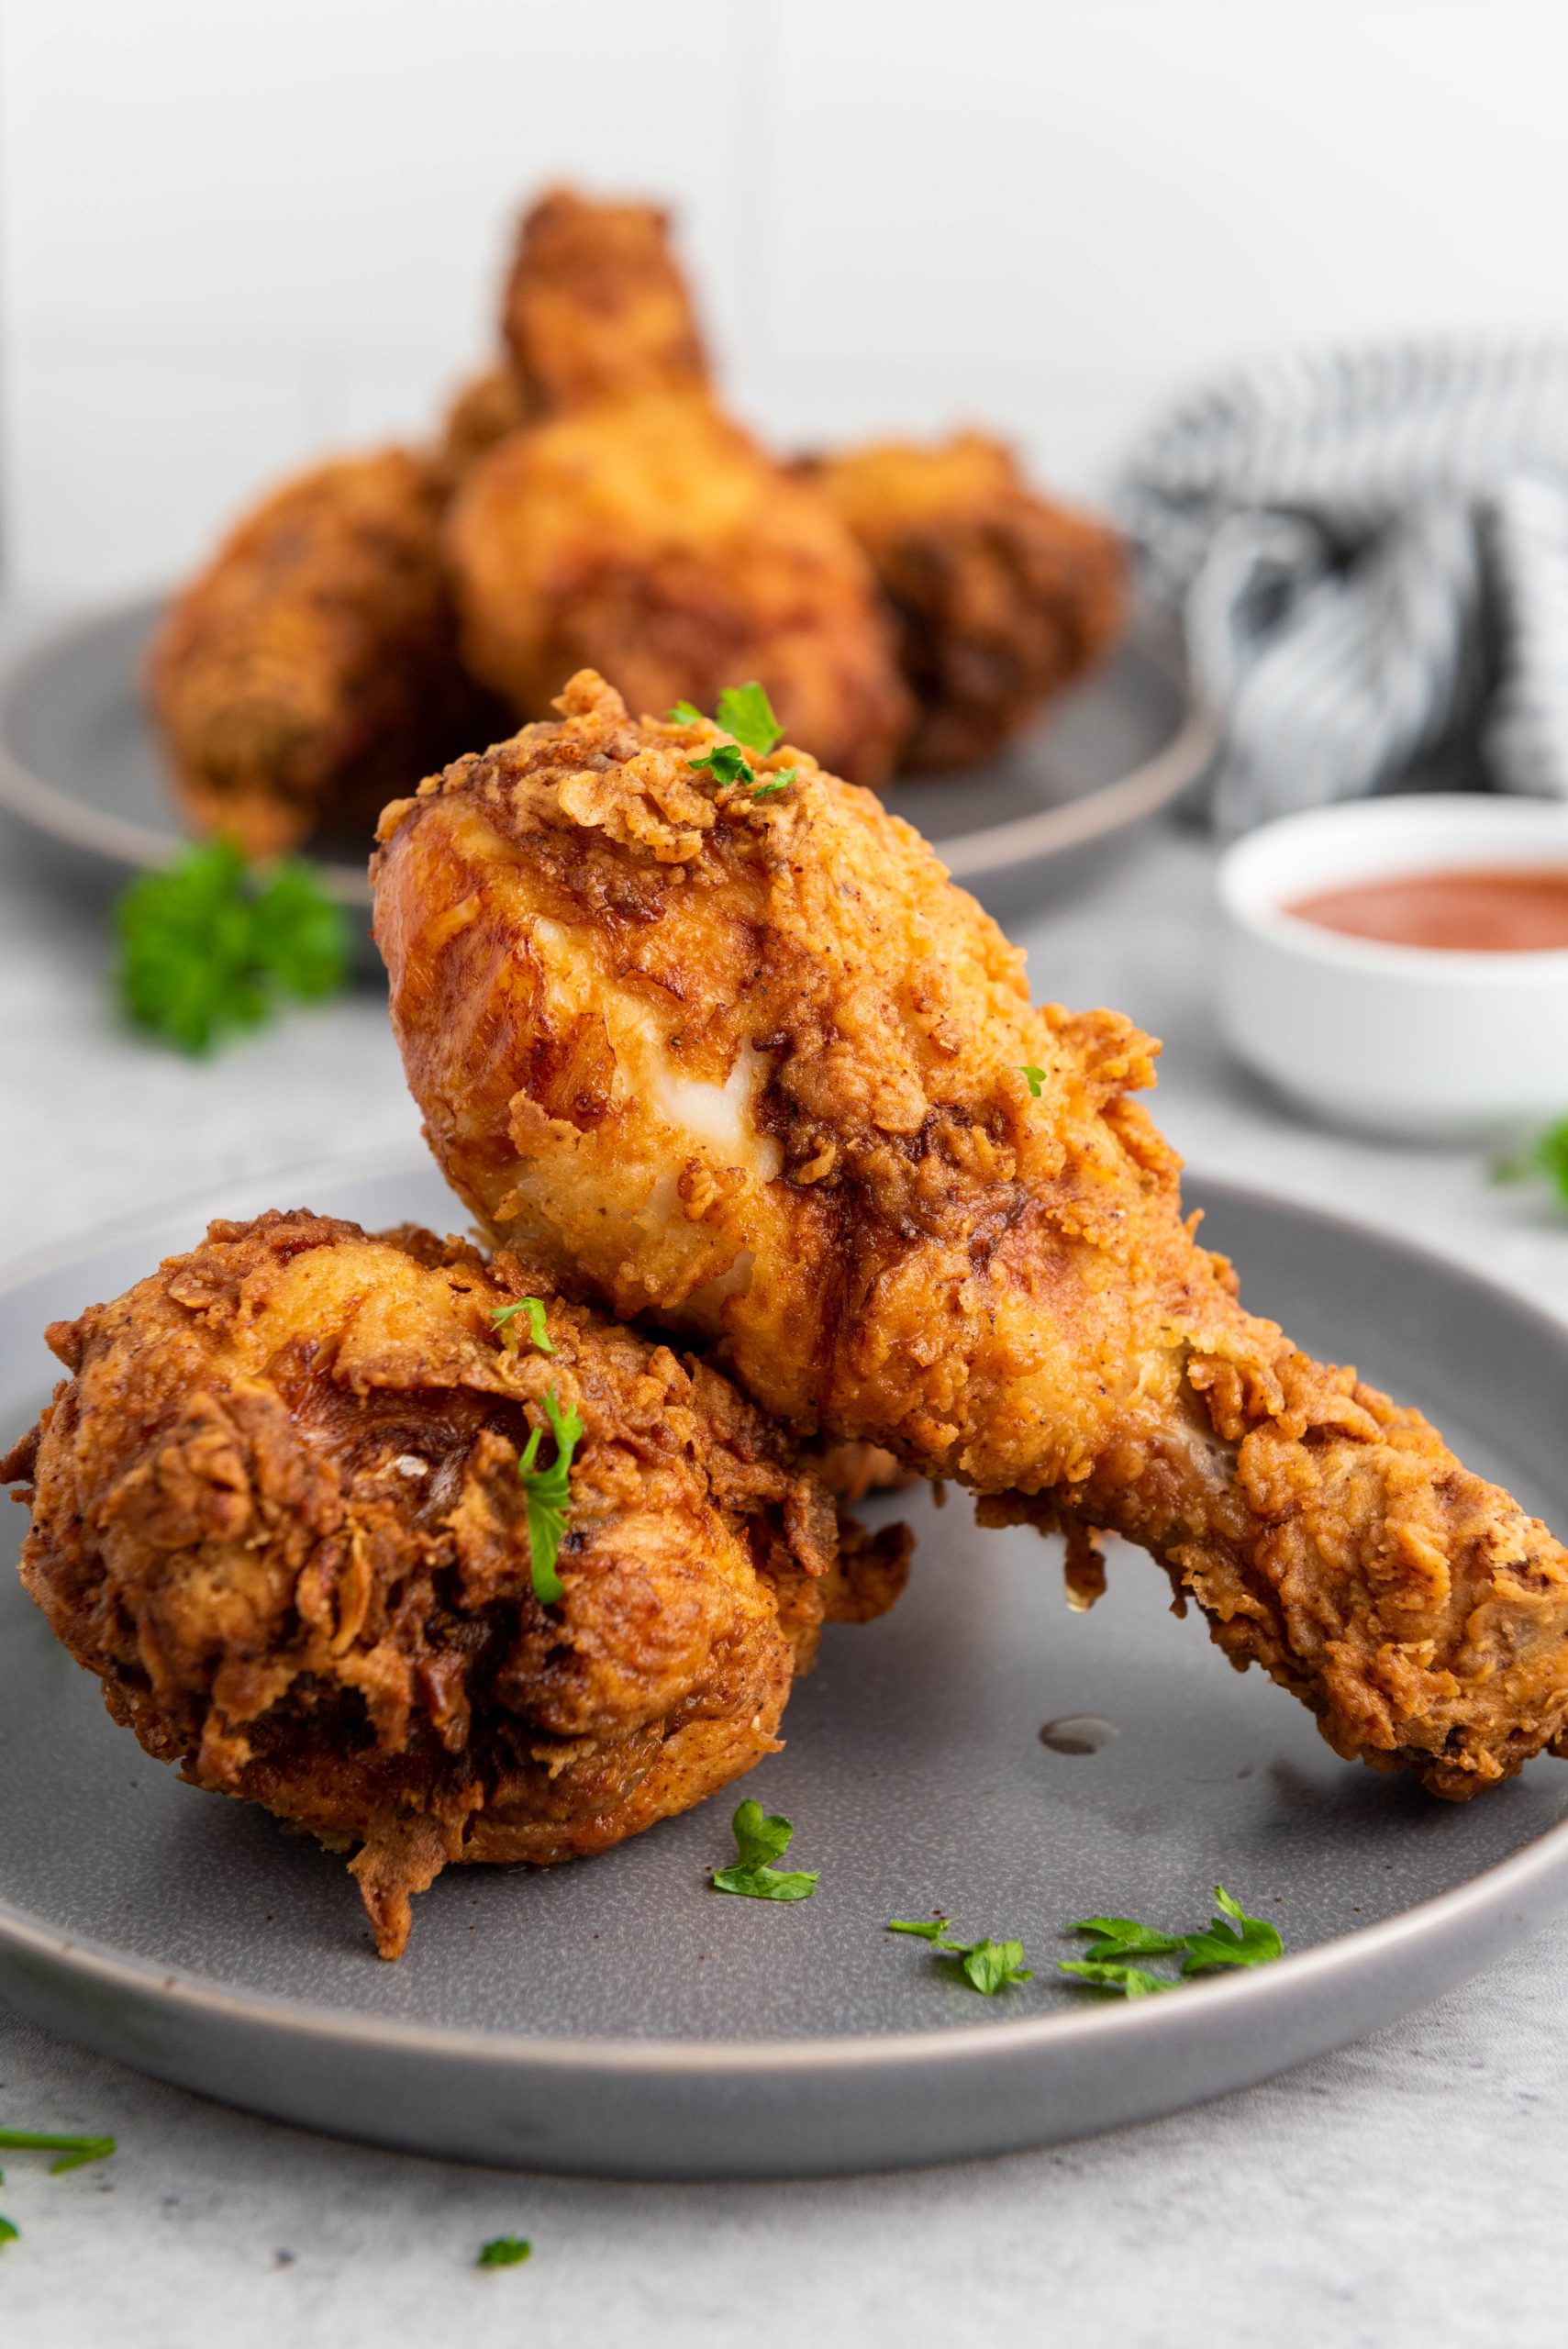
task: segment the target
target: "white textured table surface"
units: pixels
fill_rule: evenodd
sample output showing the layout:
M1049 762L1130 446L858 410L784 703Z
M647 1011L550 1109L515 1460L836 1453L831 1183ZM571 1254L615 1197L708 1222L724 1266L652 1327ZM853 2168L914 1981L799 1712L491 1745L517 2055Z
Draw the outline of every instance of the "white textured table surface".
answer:
M1354 2349L1561 2338L1568 2259L1561 2248L1561 2164L1568 2164L1568 1923L1462 1991L1370 2042L1246 2094L1158 2124L1062 2149L906 2176L735 2188L605 2185L465 2169L321 2140L212 2107L70 2048L0 2013L0 2123L115 2131L117 2158L58 2180L29 2158L10 2166L2 2205L24 2232L0 2257L0 2340L97 2349L361 2349L418 2342L687 2344L924 2344L1060 2340L1177 2349L1229 2337ZM20 834L0 829L0 1231L6 1254L28 1252L183 1192L417 1137L380 998L368 987L195 1067L125 1036L106 1006L106 933L99 903L60 892ZM1568 1221L1515 1192L1496 1193L1473 1154L1379 1149L1311 1130L1275 1108L1222 1061L1207 1016L1208 852L1188 835L1155 829L1024 926L1036 996L1121 1006L1168 1040L1159 1115L1193 1163L1344 1210L1471 1261L1568 1318ZM533 2263L516 2271L476 2272L474 2247L503 2231L532 2237Z

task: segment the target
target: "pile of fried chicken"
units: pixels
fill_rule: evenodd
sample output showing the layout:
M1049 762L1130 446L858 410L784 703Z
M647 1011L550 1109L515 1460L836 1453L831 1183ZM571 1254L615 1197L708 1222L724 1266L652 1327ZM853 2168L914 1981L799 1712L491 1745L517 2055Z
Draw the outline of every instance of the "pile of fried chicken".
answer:
M484 1237L484 1249L408 1230L374 1236L304 1212L219 1225L125 1296L48 1333L70 1376L1 1469L32 1505L22 1577L68 1648L102 1679L111 1710L196 1784L257 1800L348 1851L384 1956L402 1950L412 1895L450 1860L559 1860L602 1850L727 1784L767 1751L824 1620L867 1620L897 1595L908 1546L897 1529L872 1540L841 1516L802 1445L880 1445L913 1474L969 1487L981 1522L1064 1534L1069 1593L1084 1605L1103 1586L1105 1531L1150 1551L1237 1668L1255 1664L1310 1709L1332 1748L1459 1800L1508 1777L1543 1747L1568 1753L1568 1552L1504 1491L1467 1471L1429 1423L1241 1308L1235 1275L1182 1212L1178 1163L1139 1101L1158 1048L1116 1012L1031 1006L1021 958L908 824L785 741L760 749L701 717L636 718L605 678L580 673L548 719L450 765L384 810L372 879L396 1035L432 1152ZM559 1540L535 1505L541 1447L554 1445Z
M243 518L170 609L150 657L149 688L178 804L196 829L227 832L250 854L369 839L383 804L458 753L542 718L577 669L595 667L638 709L714 702L724 685L754 677L770 694L790 738L848 779L880 788L897 768L962 770L991 757L1113 645L1124 614L1122 550L1108 526L1036 495L1004 446L971 431L930 446L892 441L817 459L780 463L722 410L662 211L556 190L527 213L504 295L500 359L453 403L439 444L339 459L284 484Z

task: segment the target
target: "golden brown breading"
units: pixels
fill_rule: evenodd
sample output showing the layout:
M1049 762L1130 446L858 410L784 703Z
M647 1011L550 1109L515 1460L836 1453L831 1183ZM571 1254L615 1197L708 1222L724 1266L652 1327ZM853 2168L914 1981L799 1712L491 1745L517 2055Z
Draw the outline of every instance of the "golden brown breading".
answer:
M450 403L443 421L439 462L447 490L454 489L477 462L511 433L534 417L538 411L509 365L496 365L462 385Z
M978 433L965 432L934 445L891 440L827 456L807 466L872 562L896 623L901 667L919 712L900 763L913 769L961 769L991 756L1034 718L1047 700L1097 662L1113 645L1125 618L1124 559L1119 539L1106 523L1047 500L1029 487L1009 449Z
M790 736L872 785L886 779L908 712L868 566L828 504L811 485L787 477L753 441L699 398L663 395L560 417L512 435L468 473L451 512L450 542L467 663L526 715L542 716L567 678L585 663L610 675L633 707L660 713L683 697L711 708L723 687L756 678L765 686Z
M555 1297L537 1268L409 1228L378 1236L305 1212L212 1225L202 1245L48 1338L72 1375L0 1474L32 1486L22 1579L75 1658L101 1677L110 1712L195 1784L255 1801L347 1850L383 1956L399 1955L409 1933L409 1898L451 1861L556 1862L605 1850L720 1788L771 1751L794 1675L810 1667L823 1619L866 1620L893 1601L903 1580L908 1539L839 1529L832 1500L780 1432L716 1373ZM518 1456L528 1436L551 1389L586 1429L572 1464L559 1602L535 1598ZM491 1321L492 1310L527 1293L546 1298L551 1356Z
M1073 1586L1093 1593L1093 1530L1112 1529L1153 1551L1238 1666L1255 1661L1310 1706L1337 1752L1418 1772L1437 1793L1462 1797L1563 1739L1568 1717L1568 1553L1505 1492L1467 1472L1422 1417L1307 1354L1239 1305L1232 1274L1183 1219L1176 1160L1132 1095L1153 1081L1153 1044L1114 1012L1031 1008L1021 957L906 824L790 751L799 778L777 796L699 787L687 762L715 729L633 723L601 679L577 677L561 701L565 717L433 778L384 818L375 917L406 1072L445 1174L494 1231L628 1314L710 1335L754 1398L804 1433L884 1444L922 1473L971 1485L989 1516L1072 1529Z
M547 192L524 216L503 306L503 332L517 379L542 410L555 412L651 395L702 393L709 375L690 293L670 248L668 214L654 206L587 200L567 187Z
M148 685L180 805L197 829L229 833L253 856L285 851L313 834L351 841L369 836L381 805L441 762L503 730L496 704L462 674L440 540L445 489L438 464L395 449L322 465L284 484L244 518L170 609L149 660Z

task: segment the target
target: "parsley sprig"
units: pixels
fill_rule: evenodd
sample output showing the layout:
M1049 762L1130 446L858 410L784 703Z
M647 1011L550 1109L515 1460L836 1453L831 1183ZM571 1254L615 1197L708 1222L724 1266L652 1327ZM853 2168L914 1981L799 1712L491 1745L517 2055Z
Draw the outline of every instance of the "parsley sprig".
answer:
M0 2149L52 2152L59 2157L50 2164L50 2175L57 2175L115 2154L117 2143L113 2135L66 2134L0 2129Z
M509 1344L517 1346L516 1317L520 1313L527 1317L529 1333L529 1342L536 1351L547 1355L554 1355L557 1350L548 1334L545 1306L540 1298L529 1296L506 1306L492 1309L490 1317L493 1325Z
M532 2254L531 2241L512 2235L502 2235L488 2241L480 2248L475 2264L482 2267L501 2267L516 2266L528 2260Z
M1018 1070L1026 1078L1031 1097L1037 1099L1040 1097L1046 1072L1031 1064L1022 1064Z
M795 1902L813 1897L820 1871L780 1870L770 1865L785 1854L795 1831L791 1823L780 1815L764 1816L756 1799L743 1800L732 1817L732 1830L738 1854L736 1863L711 1872L712 1887L721 1892L780 1902Z
M1284 1943L1276 1928L1266 1920L1250 1917L1222 1886L1214 1887L1214 1899L1223 1913L1213 1918L1207 1929L1178 1935L1125 1918L1097 1917L1076 1923L1068 1930L1095 1936L1085 1960L1058 1960L1058 1969L1107 1993L1135 1998L1175 1989L1181 1982L1201 1974L1273 1962L1283 1954ZM1173 1978L1128 1963L1132 1958L1177 1954L1184 1956L1178 1977Z
M189 847L169 868L137 878L123 894L115 911L120 948L117 984L125 1010L136 1024L186 1052L202 1055L228 1034L261 1024L273 1014L280 996L317 1002L339 990L348 973L349 936L346 919L307 863L286 862L260 878L231 842L220 840Z
M1519 1152L1494 1162L1492 1172L1495 1182L1514 1183L1543 1178L1562 1201L1568 1201L1568 1118L1564 1118Z
M1034 1969L1023 1965L1024 1951L1021 1943L1013 1939L1001 1942L987 1937L966 1944L949 1936L949 1920L940 1918L931 1920L891 1920L886 1930L928 1941L940 1954L948 1971L984 1996L995 1996L1011 1985L1034 1979Z
M550 1604L564 1597L564 1587L555 1568L570 1510L570 1469L576 1444L584 1433L584 1424L572 1406L562 1412L553 1385L546 1392L542 1404L557 1447L555 1460L546 1468L536 1467L543 1430L534 1427L518 1459L518 1475L525 1489L525 1511L529 1542L532 1588L541 1603Z
M55 2176L114 2154L117 2143L114 2136L32 2132L0 2128L0 2148L8 2150L50 2152L58 2156L50 2165L50 2173ZM0 2248L20 2239L20 2229L7 2218L0 2215Z
M721 690L714 721L735 739L687 762L694 770L706 771L717 785L747 785L754 800L782 791L796 779L797 769L792 765L762 781L744 756L747 750L761 757L773 751L784 733L764 688L754 680L740 686ZM671 721L688 725L704 722L703 715L690 701L677 701L669 713Z

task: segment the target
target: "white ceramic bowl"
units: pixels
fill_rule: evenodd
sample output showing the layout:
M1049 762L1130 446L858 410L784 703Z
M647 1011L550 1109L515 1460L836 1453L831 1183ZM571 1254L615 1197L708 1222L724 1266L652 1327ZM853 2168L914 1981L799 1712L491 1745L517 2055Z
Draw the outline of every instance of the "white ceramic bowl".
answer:
M1284 905L1325 888L1387 876L1456 868L1568 866L1568 805L1538 800L1446 794L1362 801L1313 810L1271 823L1235 844L1221 860L1218 877L1224 931L1219 1013L1228 1041L1242 1060L1318 1116L1385 1133L1428 1140L1476 1138L1568 1116L1568 950L1471 952L1394 945L1338 933L1285 913Z

